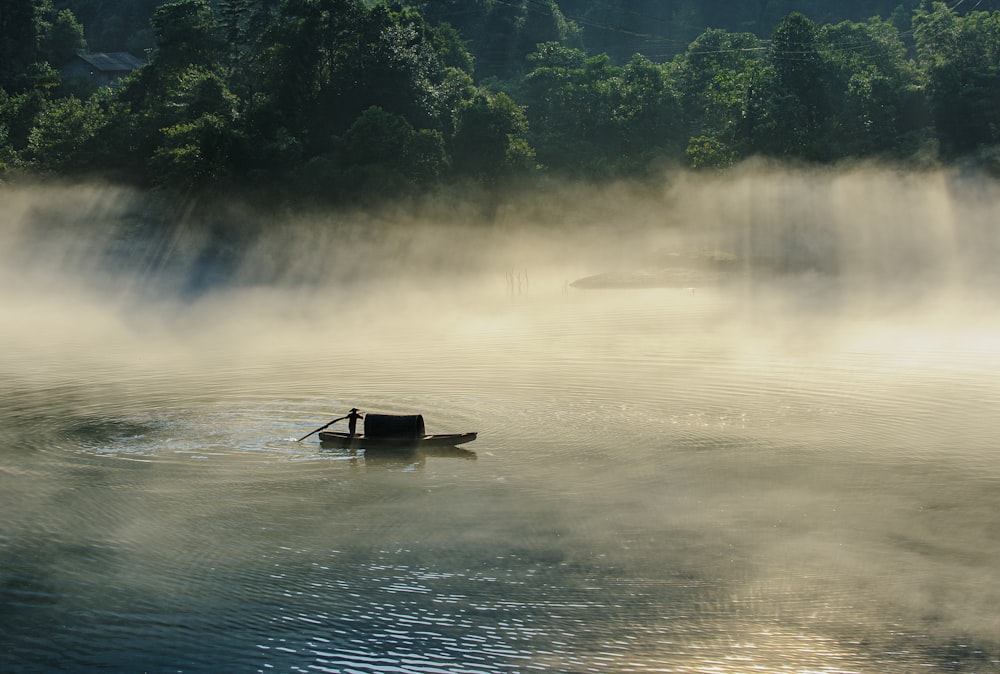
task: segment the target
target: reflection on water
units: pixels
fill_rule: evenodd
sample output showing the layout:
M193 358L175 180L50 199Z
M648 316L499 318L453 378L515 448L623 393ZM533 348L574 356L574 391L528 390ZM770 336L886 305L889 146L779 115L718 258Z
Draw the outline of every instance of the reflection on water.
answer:
M891 316L875 303L809 302L794 292L815 278L718 288L567 292L558 255L550 274L532 271L531 291L511 296L501 264L444 296L422 288L354 286L356 314L301 289L234 289L183 307L136 307L85 289L67 296L0 285L20 311L47 309L2 332L0 422L0 671L631 672L803 672L1000 671L1000 464L996 462L997 408L1000 398L1000 328L980 300L900 305ZM461 449L386 454L327 449L294 439L354 406L383 413L423 413L429 433L479 430L479 439ZM403 302L424 321L392 314Z

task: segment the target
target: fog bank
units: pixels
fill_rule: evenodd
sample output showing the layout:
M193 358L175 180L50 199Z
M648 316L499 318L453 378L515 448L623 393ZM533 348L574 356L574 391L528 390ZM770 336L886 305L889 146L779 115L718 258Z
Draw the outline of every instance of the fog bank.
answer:
M988 301L998 278L1000 184L986 177L953 171L908 172L894 168L806 169L751 163L725 173L676 173L655 181L599 185L559 184L531 192L511 193L492 210L463 195L435 195L417 203L395 204L377 212L265 214L236 205L164 204L142 195L110 187L4 187L0 229L0 284L7 326L52 328L71 323L75 333L99 336L120 322L141 330L162 321L177 327L287 318L321 323L327 318L402 321L409 310L416 318L506 300L510 295L587 292L571 285L581 279L613 275L620 287L725 287L738 305L815 311L896 310Z

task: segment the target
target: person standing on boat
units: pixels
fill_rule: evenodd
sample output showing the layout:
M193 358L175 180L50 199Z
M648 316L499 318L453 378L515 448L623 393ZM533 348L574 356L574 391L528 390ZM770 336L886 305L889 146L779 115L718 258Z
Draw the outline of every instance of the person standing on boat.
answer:
M349 436L354 436L356 432L357 421L364 418L357 408L352 408L347 416L345 417L348 421Z

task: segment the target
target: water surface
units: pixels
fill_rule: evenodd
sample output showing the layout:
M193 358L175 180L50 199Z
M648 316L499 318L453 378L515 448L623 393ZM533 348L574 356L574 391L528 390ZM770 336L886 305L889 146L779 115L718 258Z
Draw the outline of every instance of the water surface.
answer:
M1000 672L1000 470L996 446L1000 377L1000 332L992 299L964 281L918 295L872 292L869 281L809 271L766 280L753 273L721 286L579 291L567 285L575 274L603 271L594 258L565 255L541 235L546 254L493 249L498 260L443 276L339 279L328 286L294 283L231 286L178 301L148 298L133 274L108 285L95 271L41 264L34 277L5 272L0 397L0 663L2 671L629 672ZM315 438L295 439L355 406L367 412L424 414L429 432L479 431L465 450L376 455L322 448Z

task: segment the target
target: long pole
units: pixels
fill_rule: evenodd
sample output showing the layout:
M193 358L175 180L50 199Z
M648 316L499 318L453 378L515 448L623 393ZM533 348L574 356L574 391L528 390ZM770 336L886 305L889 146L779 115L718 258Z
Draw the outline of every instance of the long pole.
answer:
M323 430L331 425L336 422L347 418L346 416L335 419L305 435L296 441L299 442L316 433Z

